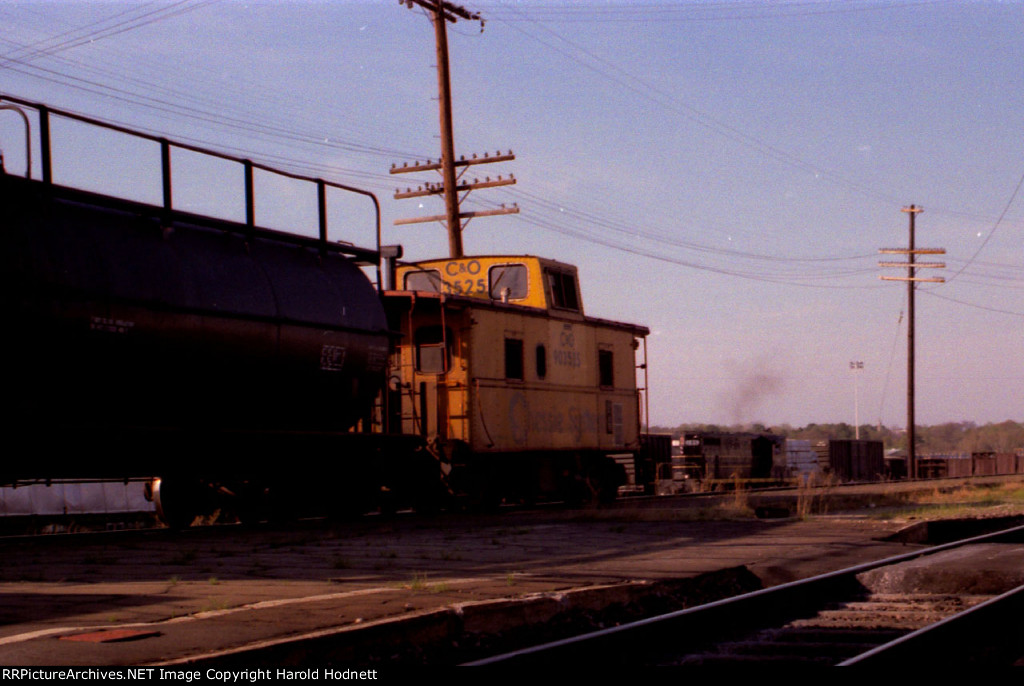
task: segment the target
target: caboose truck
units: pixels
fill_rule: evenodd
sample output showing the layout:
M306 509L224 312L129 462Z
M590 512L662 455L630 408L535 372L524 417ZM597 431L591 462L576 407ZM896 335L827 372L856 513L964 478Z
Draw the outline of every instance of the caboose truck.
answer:
M634 353L648 329L584 316L575 267L534 257L484 257L424 262L398 268L399 290L375 288L359 265L381 265L379 207L372 193L295 175L5 96L9 106L37 111L41 180L0 169L4 248L0 257L9 360L7 391L18 403L3 416L6 436L29 436L27 451L0 463L0 484L73 479L147 479L159 515L169 525L186 526L198 515L226 505L244 518L260 519L275 511L364 512L382 505L382 499L435 506L443 494L481 503L553 497L575 500L613 497L623 473L609 456L638 449L640 418ZM155 143L160 148L163 203L154 205L63 186L53 180L49 133L51 117L76 120ZM182 212L173 205L172 152L180 148L239 164L244 178L244 223ZM255 223L253 169L309 181L318 192L320 236L308 237L262 228ZM326 187L368 196L377 210L377 249L356 248L327 240Z

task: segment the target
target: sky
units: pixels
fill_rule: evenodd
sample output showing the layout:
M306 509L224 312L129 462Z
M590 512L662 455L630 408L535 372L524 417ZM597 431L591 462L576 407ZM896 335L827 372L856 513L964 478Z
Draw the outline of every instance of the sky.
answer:
M908 293L906 283L879 279L907 273L877 264L906 258L877 251L908 246L909 205L916 205L916 246L944 248L944 268L919 271L944 283L923 283L916 289L916 423L1024 421L1024 1L807 0L670 2L482 0L463 5L484 19L448 25L456 156L513 151L516 160L474 168L470 178L514 174L517 184L472 192L462 203L466 211L518 205L519 214L470 220L463 233L466 254L536 254L578 265L586 314L647 326L650 422L664 426L692 423L780 425L838 422L903 426L906 420ZM440 156L434 30L422 9L392 0L188 0L126 3L94 0L0 0L0 92L372 191L381 201L384 244L402 244L408 260L447 256L447 236L441 224L393 225L396 219L444 213L437 198L394 200L395 189L441 180L436 173L390 175L391 166ZM54 125L56 181L159 201L156 148L100 137L61 121ZM176 206L241 219L241 174L226 163L213 167L182 153L174 158ZM308 231L314 198L304 187L269 177L257 179L257 222ZM374 241L372 212L365 202L331 195L331 237L368 246ZM0 110L0 141L10 173L24 173L24 132L18 115Z

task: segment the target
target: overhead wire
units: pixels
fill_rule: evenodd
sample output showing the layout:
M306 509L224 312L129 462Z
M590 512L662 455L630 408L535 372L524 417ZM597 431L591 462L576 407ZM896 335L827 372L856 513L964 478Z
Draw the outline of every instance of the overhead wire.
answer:
M901 305L898 318L892 346L884 380L880 399L879 416L878 424L883 425L884 410L892 369L895 361L898 343L902 329L902 324L904 317L904 310L907 304L907 298L904 293L903 301Z
M51 80L74 79L73 86L104 94L128 103L150 108L170 116L188 116L207 125L236 131L256 139L285 141L296 144L332 147L343 152L394 157L398 151L348 142L339 142L306 133L298 133L286 126L269 123L256 124L242 116L226 115L221 111L182 105L174 98L182 92L138 79L131 80L137 87L158 89L170 98L137 95L136 91L119 88L101 80L69 77L64 73L14 60L22 72L27 69L42 71ZM635 87L616 74L621 73L634 80L634 75L542 26L549 33L602 66L596 67L548 41L531 36L562 54L570 57L619 85L625 86L700 123L769 157L791 164L801 170L824 174L828 172L799 158L715 120L695 109L677 102L677 98L639 80L647 91ZM857 259L865 256L800 258L765 255L709 245L658 234L656 230L646 229L642 239L704 254L785 264L796 264ZM166 14L150 17L146 15L118 22L94 32L54 43L46 49L44 40L23 47L21 54L37 56L52 55L61 50L84 44L91 37L112 35L165 18ZM363 172L353 168L310 164L295 156L264 154L264 158L306 169L333 169L381 188L385 186L386 175ZM627 236L634 234L634 229L597 214L576 209L568 214L575 220ZM586 240L594 240L590 232L532 215L533 224ZM565 215L565 203L544 200L535 194L520 193L535 204L559 215ZM824 274L789 274L788 278L800 281L866 273L871 270L864 269ZM174 5L183 13L216 1L210 0L190 5L184 0ZM740 272L734 268L720 271L736 275L745 274L753 278L766 278L766 273L755 271ZM102 78L113 78L112 72L88 66ZM80 35L84 29L66 31L57 37ZM602 244L620 249L622 245L605 239ZM698 262L681 261L690 266L700 267ZM523 20L536 24L536 19L527 17ZM515 13L522 17L522 11L515 7ZM91 26L100 25L104 22L94 22Z
M573 209L553 213L550 207L546 207L547 212L537 212L530 208L541 201L520 208L519 219L544 230L576 238L631 254L697 270L715 273L763 282L825 288L878 288L878 285L845 286L834 282L839 278L858 276L876 272L875 267L836 269L810 271L780 270L776 262L783 258L711 248L710 251L720 252L733 260L726 266L679 257L660 249L642 247L633 237L633 231L630 226L603 219L598 224L607 231L595 233L580 229L573 220L579 219ZM743 268L740 259L767 260L773 263L772 269ZM694 248L684 242L659 237L651 240L672 247ZM839 260L858 260L873 256L863 255L844 258L824 258L824 262L829 263ZM803 258L801 266L813 266L819 261L814 258ZM703 253L709 252L708 246L697 246L697 251ZM621 234L627 241L618 241L613 238L614 234ZM499 203L484 201L484 206L495 207ZM592 225L591 221L583 221L587 226Z
M665 22L701 22L827 15L885 11L909 7L948 4L951 0L912 0L884 2L848 0L843 3L801 0L793 1L778 1L770 3L770 11L764 11L769 4L759 0L743 2L730 0L723 2L642 2L617 5L589 3L574 3L557 7L555 3L530 7L530 14L561 23L638 23L654 21ZM518 8L500 2L496 4L482 3L476 4L492 18L502 18L503 13L511 11L513 17Z
M40 40L16 50L14 55L0 55L0 68L4 67L6 62L32 60L40 57L51 56L59 52L129 31L195 10L223 0L178 0L168 5L164 3L149 3L124 10L104 19L100 19L78 28ZM157 9L143 11L144 8L154 4L158 5ZM73 36L94 27L99 27L83 35ZM133 18L115 21L120 17L131 14ZM101 25L116 22L105 27ZM65 40L61 41L65 36L69 37Z
M497 20L506 22L513 28L618 85L658 105L684 115L688 119L748 148L800 170L823 176L872 198L883 200L891 204L899 204L897 199L850 180L727 125L682 102L675 96L662 91L642 78L602 58L539 22L533 9L528 16L519 7L513 7L508 16L498 15ZM566 50L548 40L532 34L515 25L516 20L536 26L563 43L571 47L572 51ZM1013 194L996 223L996 228L1005 217L1024 181L1022 177ZM974 256L978 255L995 232L994 228ZM579 54L587 56L592 62L580 59ZM590 240L586 234L577 233L578 237ZM789 262L793 258L776 258L780 261ZM964 272L962 268L950 281ZM770 255L763 259L772 259Z
M0 38L0 43L15 48L7 52L7 61L0 64L8 70L66 86L149 110L172 119L186 117L209 127L240 133L252 139L331 148L348 153L391 159L408 151L353 141L315 131L296 129L297 117L291 116L285 124L263 118L257 121L252 120L249 108L234 108L239 114L231 114L231 107L225 107L225 97L231 90L218 83L217 96L205 97L197 86L194 73L189 73L192 80L187 90L149 81L98 66L93 62L67 60L56 53L87 43L95 50L93 40L97 34L88 34L78 41L54 43L62 49L38 47L47 44L45 39L33 41L34 51L27 45ZM116 24L119 33L211 4L220 0L205 0L199 3L180 8L176 13L167 13L132 23L120 22ZM59 62L59 68L50 68L34 62L42 56ZM235 97L236 101L251 103L251 94L248 88L244 97L240 92ZM71 28L56 35L60 37L81 34L82 29ZM86 26L109 24L110 19L100 19ZM133 63L136 67L145 60L135 59ZM275 105L274 111L282 111L282 107ZM114 19L127 13L119 12Z
M988 232L981 244L974 253L960 269L952 276L946 280L944 285L951 283L960 277L968 267L970 267L985 248L996 233L1010 209L1013 205L1024 184L1024 174L1022 174L1003 209L993 226Z

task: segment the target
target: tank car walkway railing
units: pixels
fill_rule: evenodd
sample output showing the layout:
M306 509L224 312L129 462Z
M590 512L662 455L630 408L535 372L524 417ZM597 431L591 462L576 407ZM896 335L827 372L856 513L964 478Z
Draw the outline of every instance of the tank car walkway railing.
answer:
M287 178L314 184L317 190L318 242L321 249L343 253L377 266L377 285L381 286L381 211L378 199L372 192L342 184L280 170L243 158L150 134L82 115L14 97L0 94L0 103L10 103L35 110L38 114L41 181L47 187L69 191L79 190L69 187L56 186L53 179L50 116L57 116L155 143L160 146L161 162L162 210L167 220L176 217L188 219L209 219L220 224L233 223L183 212L174 208L171 167L173 148L239 164L243 167L245 218L244 226L248 231L279 235L293 235L288 233L257 227L255 213L255 192L254 169ZM329 241L327 219L327 188L364 196L373 203L376 221L376 249L370 249ZM26 178L31 179L31 156L27 163ZM300 242L306 243L313 239L295 235ZM25 144L31 155L31 140ZM26 138L30 137L26 119Z

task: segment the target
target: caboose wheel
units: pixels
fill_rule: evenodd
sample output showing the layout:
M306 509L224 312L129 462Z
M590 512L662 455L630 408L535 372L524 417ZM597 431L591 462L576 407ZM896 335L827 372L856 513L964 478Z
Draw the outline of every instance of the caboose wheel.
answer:
M151 489L152 497L159 519L170 528L175 529L188 528L198 514L198 486L191 480L179 477L162 477L153 480Z

